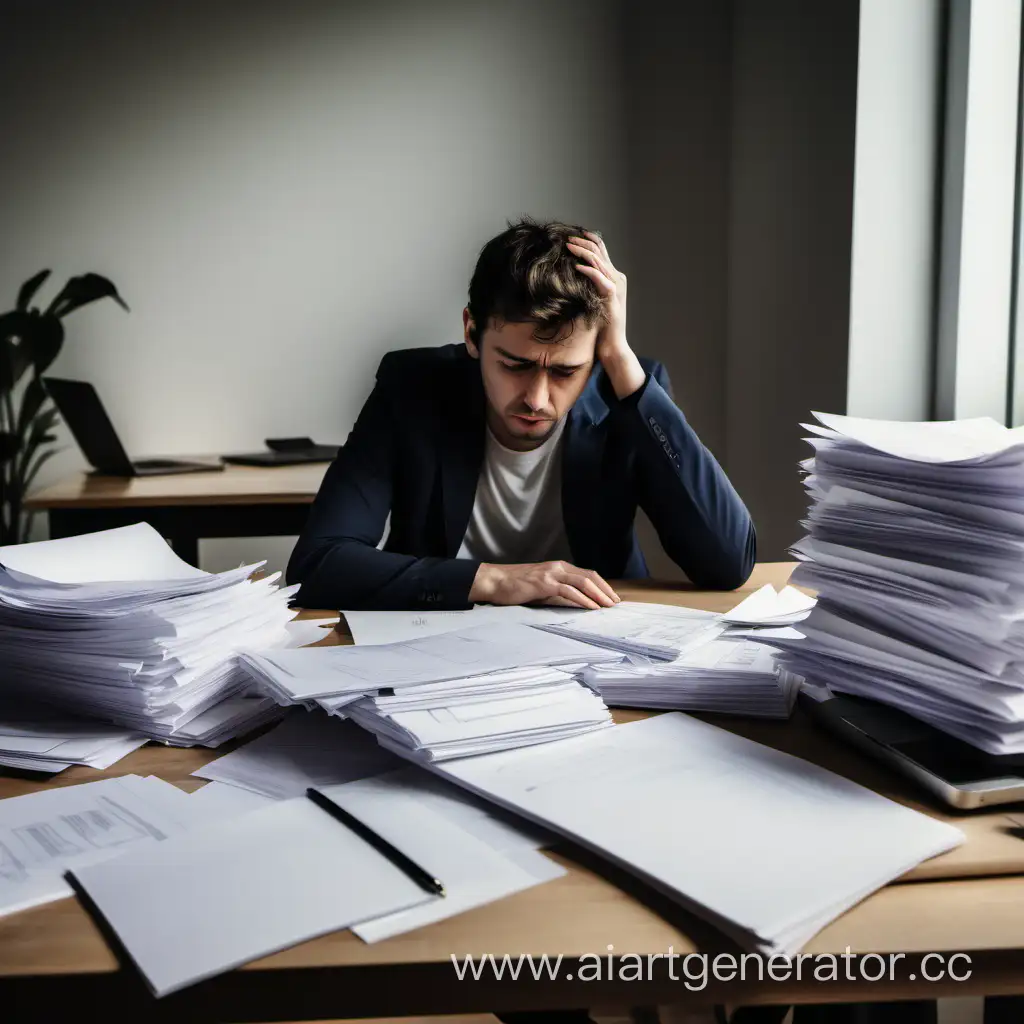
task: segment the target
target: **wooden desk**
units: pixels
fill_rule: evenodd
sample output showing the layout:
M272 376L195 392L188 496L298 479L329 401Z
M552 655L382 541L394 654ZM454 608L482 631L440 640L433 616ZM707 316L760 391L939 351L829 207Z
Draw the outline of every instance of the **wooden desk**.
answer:
M1024 876L933 879L960 873L954 852L909 875L923 880L888 886L843 915L811 940L806 953L903 955L896 980L872 982L845 979L842 959L837 982L814 981L813 977L723 983L712 978L702 991L688 991L677 961L677 980L670 979L666 960L655 961L651 979L579 981L574 958L586 953L642 954L732 951L718 933L621 874L576 851L562 848L554 856L569 869L563 878L386 942L367 946L346 930L308 942L161 1000L152 1000L133 969L119 970L116 956L77 901L69 899L0 920L0 1020L40 1022L62 1019L67 1006L98 1007L108 1021L293 1021L378 1016L591 1006L819 1003L1024 993ZM920 797L853 751L837 747L797 718L791 724L730 720L721 715L714 721L776 746L797 751L911 804ZM131 772L158 775L191 790L198 781L189 774L221 752L147 746L106 772L74 767L47 784L0 776L0 796ZM562 976L557 980L457 981L450 956L519 953L563 955ZM620 586L623 596L723 610L737 601L737 594L710 594L645 584ZM921 958L930 953L971 955L970 979L929 982L922 977ZM759 566L745 592L764 582L785 580L789 564ZM980 830L986 815L956 820ZM641 712L617 712L620 722L641 716Z
M204 538L299 535L328 465L325 463L266 468L226 465L223 471L126 478L110 477L79 473L28 497L25 510L48 512L51 538L65 537L147 521L171 542L176 552L188 563L198 566L198 540Z

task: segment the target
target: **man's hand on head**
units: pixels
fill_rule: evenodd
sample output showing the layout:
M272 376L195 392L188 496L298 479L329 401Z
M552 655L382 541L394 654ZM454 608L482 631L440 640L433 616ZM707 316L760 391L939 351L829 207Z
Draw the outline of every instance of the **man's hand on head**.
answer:
M592 609L612 606L620 601L614 590L598 573L561 561L551 561L542 563L504 564L481 563L468 596L471 601L503 605L519 605L537 602L545 604Z
M576 265L578 270L592 281L602 297L604 306L604 324L598 335L595 354L607 373L615 393L621 401L643 386L646 374L628 343L626 335L626 302L627 282L626 275L616 269L612 262L603 239L595 232L585 232L584 236L571 236L566 246L573 255L583 261Z

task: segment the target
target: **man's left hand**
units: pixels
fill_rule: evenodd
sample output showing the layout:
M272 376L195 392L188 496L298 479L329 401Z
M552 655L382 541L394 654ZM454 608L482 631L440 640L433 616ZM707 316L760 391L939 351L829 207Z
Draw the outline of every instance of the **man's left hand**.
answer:
M603 239L594 232L585 232L584 236L572 236L567 243L569 251L584 262L576 264L578 270L592 281L602 296L604 307L604 322L598 334L595 355L602 364L619 399L623 399L641 388L647 376L629 345L626 336L626 301L627 277L614 267Z

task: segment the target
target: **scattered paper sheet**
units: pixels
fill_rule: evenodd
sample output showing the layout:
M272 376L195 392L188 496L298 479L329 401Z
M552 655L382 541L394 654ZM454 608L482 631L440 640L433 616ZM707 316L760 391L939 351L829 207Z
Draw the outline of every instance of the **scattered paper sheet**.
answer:
M321 713L294 709L280 725L254 740L196 770L193 776L230 784L273 799L282 799L304 795L307 788L348 782L397 769L403 764L395 755L382 749L371 735L355 725Z
M499 850L454 822L450 816L438 812L435 792L418 783L421 777L402 772L339 786L321 787L322 792L445 884L444 898L359 923L352 930L366 942L376 942L455 915L565 874L565 869L533 849Z
M368 844L306 798L276 802L270 806L118 858L114 863L74 868L74 876L109 923L157 996L162 996L275 951L357 923L434 899Z
M194 820L189 812L187 795L164 781L132 775L46 790L0 801L0 916L73 895L63 876L67 869L108 859L137 846L153 846L185 832Z
M594 850L647 881L720 928L747 950L795 952L832 918L915 865L964 841L960 830L902 806L812 764L675 712L561 743L449 762L436 768L443 775ZM679 815L681 794L685 794L686 815Z

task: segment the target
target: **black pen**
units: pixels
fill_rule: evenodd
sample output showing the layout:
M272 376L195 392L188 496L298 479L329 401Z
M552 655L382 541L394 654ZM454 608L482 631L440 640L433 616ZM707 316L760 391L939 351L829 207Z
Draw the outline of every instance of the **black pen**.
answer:
M445 891L443 884L418 865L407 856L343 808L337 805L317 789L311 787L306 790L307 797L320 808L332 816L372 846L413 881L430 894L445 896Z

